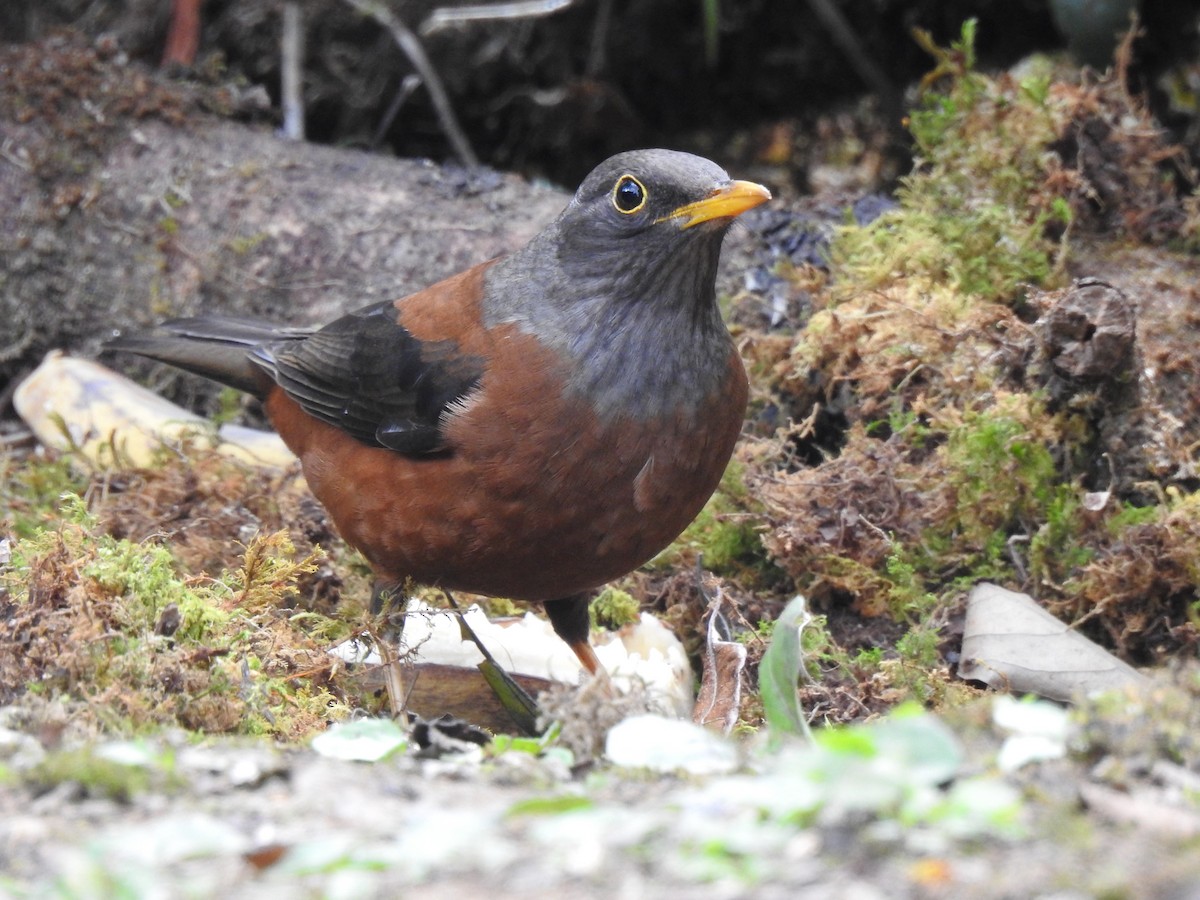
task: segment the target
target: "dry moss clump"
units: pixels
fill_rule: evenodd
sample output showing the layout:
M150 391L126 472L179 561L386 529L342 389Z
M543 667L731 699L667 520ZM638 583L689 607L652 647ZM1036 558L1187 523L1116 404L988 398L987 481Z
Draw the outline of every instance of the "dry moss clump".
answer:
M113 537L139 543L152 539L167 544L183 571L212 573L241 566L244 546L256 535L286 530L298 552L309 556L318 546L333 554L346 555L345 545L333 531L327 515L305 487L297 466L282 472L268 472L196 446L162 458L154 467L93 473L86 492L100 527ZM301 573L296 592L288 602L331 615L343 595L342 567L323 563L310 573ZM370 586L363 572L350 573L351 583L346 595L367 597Z
M1182 246L1187 240L1191 170L1117 73L1070 83L1050 73L984 75L973 69L973 25L958 44L933 51L937 64L911 122L919 159L897 194L898 206L866 226L843 226L833 244L831 275L807 268L791 274L815 310L805 330L787 351L776 340L755 342L755 363L797 425L783 433L777 455L752 466L747 478L768 510L767 550L838 630L825 653L851 683L898 686L925 699L937 696L955 617L968 587L983 579L1032 593L1127 657L1142 662L1194 648L1200 617L1195 447L1200 445L1200 416L1188 390L1167 389L1176 368L1147 361L1185 359L1196 337L1182 291L1174 313L1156 304L1157 296L1125 291L1072 265L1114 258L1112 240ZM849 629L845 609L901 624L901 638L879 629L879 653ZM1110 268L1102 274L1135 290L1154 291L1154 277L1136 278ZM926 675L913 680L894 670L914 665ZM1198 270L1187 260L1168 267Z
M1119 505L1088 515L1094 520L1089 557L1054 594L1056 600L1050 605L1055 613L1115 647L1122 655L1144 662L1158 662L1171 657L1194 657L1200 644L1200 495L1171 490L1160 505L1138 508Z
M249 540L242 565L217 577L182 577L166 544L152 539L137 543L107 535L77 496L63 496L58 526L10 543L10 557L0 571L0 702L13 702L26 692L78 701L74 708L108 732L134 734L153 726L174 725L205 732L266 733L292 740L322 729L341 703L331 681L332 664L320 636L302 631L281 602L320 562L317 553L297 554L285 532Z

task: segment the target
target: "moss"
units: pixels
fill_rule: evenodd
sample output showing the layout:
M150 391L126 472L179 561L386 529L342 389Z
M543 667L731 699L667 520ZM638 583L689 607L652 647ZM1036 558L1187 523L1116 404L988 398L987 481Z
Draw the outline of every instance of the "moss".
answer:
M257 535L246 545L241 569L229 578L237 607L252 613L258 613L281 605L281 596L293 591L300 578L315 571L322 554L319 548L297 560L296 549L287 532L280 531L267 535Z
M804 287L814 313L788 352L766 358L767 389L797 425L780 433L778 453L750 471L751 488L771 519L763 543L794 584L830 616L832 631L853 649L872 639L881 645L859 656L830 646L826 677L860 701L864 710L907 693L933 703L952 697L937 650L945 623L954 620L971 585L985 579L1029 591L1060 617L1138 663L1196 645L1200 629L1200 496L1161 487L1156 474L1189 472L1190 459L1149 467L1150 447L1194 445L1149 423L1194 419L1158 404L1162 373L1187 370L1185 350L1141 341L1146 360L1095 385L1073 385L1070 396L1048 374L1046 332L1031 322L1051 311L1067 292L1026 292L1058 283L1074 245L1095 261L1091 228L1112 235L1159 243L1195 230L1200 193L1181 203L1190 219L1179 228L1180 178L1165 171L1180 154L1129 89L1122 73L1075 83L1049 76L984 75L974 68L974 25L967 23L958 42L946 49L924 42L936 61L909 121L918 157L898 192L898 207L867 226L846 223L835 239L829 281ZM835 693L809 689L830 717L841 713ZM1104 481L1103 457L1108 456L1112 496L1086 493Z
M975 24L966 22L960 40L947 49L935 46L926 35L924 43L937 65L925 79L921 104L908 119L919 159L897 193L898 207L865 226L846 225L831 246L835 269L847 290L871 289L900 277L950 287L956 294L985 301L1018 302L1023 284L1046 284L1061 270L1063 245L1049 236L1052 229L1064 230L1071 220L1070 208L1065 199L1043 189L1049 175L1044 147L1056 138L1065 117L1041 77L1019 82L1005 74L993 79L974 70Z
M246 547L242 567L217 579L182 577L167 546L153 539L137 543L105 534L79 497L64 496L59 526L13 542L9 564L0 571L0 587L10 600L10 613L0 629L0 691L36 688L49 699L58 696L87 701L82 709L108 732L131 735L167 723L207 732L267 733L294 740L322 727L342 704L326 683L332 664L324 649L286 612L287 601L299 578L315 569L316 554L297 555L285 533L256 538ZM303 623L316 631L324 620L312 613L303 615Z
M1078 730L1073 751L1092 764L1105 759L1109 764L1096 769L1111 781L1121 781L1121 772L1113 766L1147 767L1155 759L1163 759L1192 772L1200 765L1200 669L1194 660L1178 667L1153 683L1087 698L1072 714Z
M522 617L529 609L508 598L472 597L472 602L478 603L481 609L490 617ZM431 605L437 607L444 605L444 597L440 591L433 591L426 595L426 600Z
M916 625L925 622L938 605L938 597L929 591L917 565L905 548L898 546L886 561L886 575L890 583L887 590L888 611L894 619Z
M64 493L81 493L85 488L87 476L72 464L70 456L54 453L23 460L19 466L13 456L0 456L0 505L5 511L4 520L16 538L30 538L57 518L60 498Z
M264 233L258 233L253 235L240 236L232 238L227 241L227 247L236 255L243 256L249 253L258 247L268 236Z
M1093 514L1089 559L1065 578L1055 606L1057 614L1086 628L1095 628L1123 654L1137 658L1160 657L1164 646L1200 640L1200 492L1165 491L1162 504L1152 507L1135 507L1114 499L1108 510Z
M934 527L944 535L952 534L961 545L974 549L980 563L992 568L1002 565L1009 537L1014 534L1032 535L1046 519L1048 508L1064 487L1048 445L1035 429L1046 414L1037 402L1028 396L1010 395L988 409L965 412L961 421L948 431L940 460L953 501L946 521Z
M230 387L224 387L216 395L216 408L211 417L210 422L215 435L216 429L225 424L236 420L244 411L246 395L242 392Z
M180 579L173 556L165 546L136 545L124 540L107 539L100 542L91 558L80 567L80 576L94 580L97 591L124 599L119 608L120 625L134 631L152 630L164 610L172 604L180 610L180 625L174 633L179 638L199 641L206 640L216 628L228 621L228 614L213 604L213 594L198 592L190 588Z
M23 780L42 791L47 791L66 783L76 784L86 795L125 802L150 788L154 780L149 769L139 765L130 765L110 760L91 747L53 752L23 776Z
M619 629L625 625L638 622L640 614L640 605L634 597L625 591L609 586L603 589L599 595L590 605L590 614L593 627L612 629Z

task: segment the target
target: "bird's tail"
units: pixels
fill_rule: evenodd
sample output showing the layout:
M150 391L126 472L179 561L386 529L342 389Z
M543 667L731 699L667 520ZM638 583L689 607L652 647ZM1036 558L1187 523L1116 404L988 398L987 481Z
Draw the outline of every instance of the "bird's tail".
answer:
M132 353L166 363L263 398L275 382L256 360L260 348L306 337L312 329L282 326L255 319L226 316L205 316L168 320L150 332L116 336L105 344L106 350Z

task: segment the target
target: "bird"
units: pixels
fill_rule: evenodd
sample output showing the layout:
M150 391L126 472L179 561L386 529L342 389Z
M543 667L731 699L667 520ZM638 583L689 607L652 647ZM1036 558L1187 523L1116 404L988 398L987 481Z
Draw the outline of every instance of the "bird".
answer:
M589 639L589 602L595 589L629 573L668 546L696 516L718 486L741 431L749 393L744 365L718 308L715 281L722 242L736 216L771 199L765 186L732 178L713 161L680 151L649 149L618 153L591 170L563 211L521 249L481 263L401 299L370 304L317 328L223 314L171 319L146 332L115 332L105 348L153 358L259 397L273 427L299 459L306 481L343 538L366 557L373 571L372 610L411 582L542 605L553 629L592 675L603 670Z

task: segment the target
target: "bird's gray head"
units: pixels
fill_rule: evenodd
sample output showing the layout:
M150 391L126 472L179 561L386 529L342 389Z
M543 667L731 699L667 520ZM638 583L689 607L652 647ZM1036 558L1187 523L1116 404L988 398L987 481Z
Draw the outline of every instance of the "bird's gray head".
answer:
M671 273L679 262L714 273L721 239L736 215L770 198L765 189L747 182L734 182L721 167L702 157L670 150L640 150L619 154L603 162L589 174L557 221L558 254L563 265L586 276L602 269L614 288L621 284L623 294L639 294L639 284L649 294L674 287Z
M680 382L683 390L697 390L691 383L717 376L719 367L727 366L729 340L715 301L715 277L723 236L736 216L770 198L760 185L734 180L717 164L695 155L667 150L641 150L618 154L601 163L587 177L560 216L523 249L496 265L488 274L489 296L485 314L490 323L515 322L573 360L578 368L578 385L604 407L603 393L661 393L665 382ZM611 405L629 408L627 396ZM633 384L630 379L650 380L653 384Z

